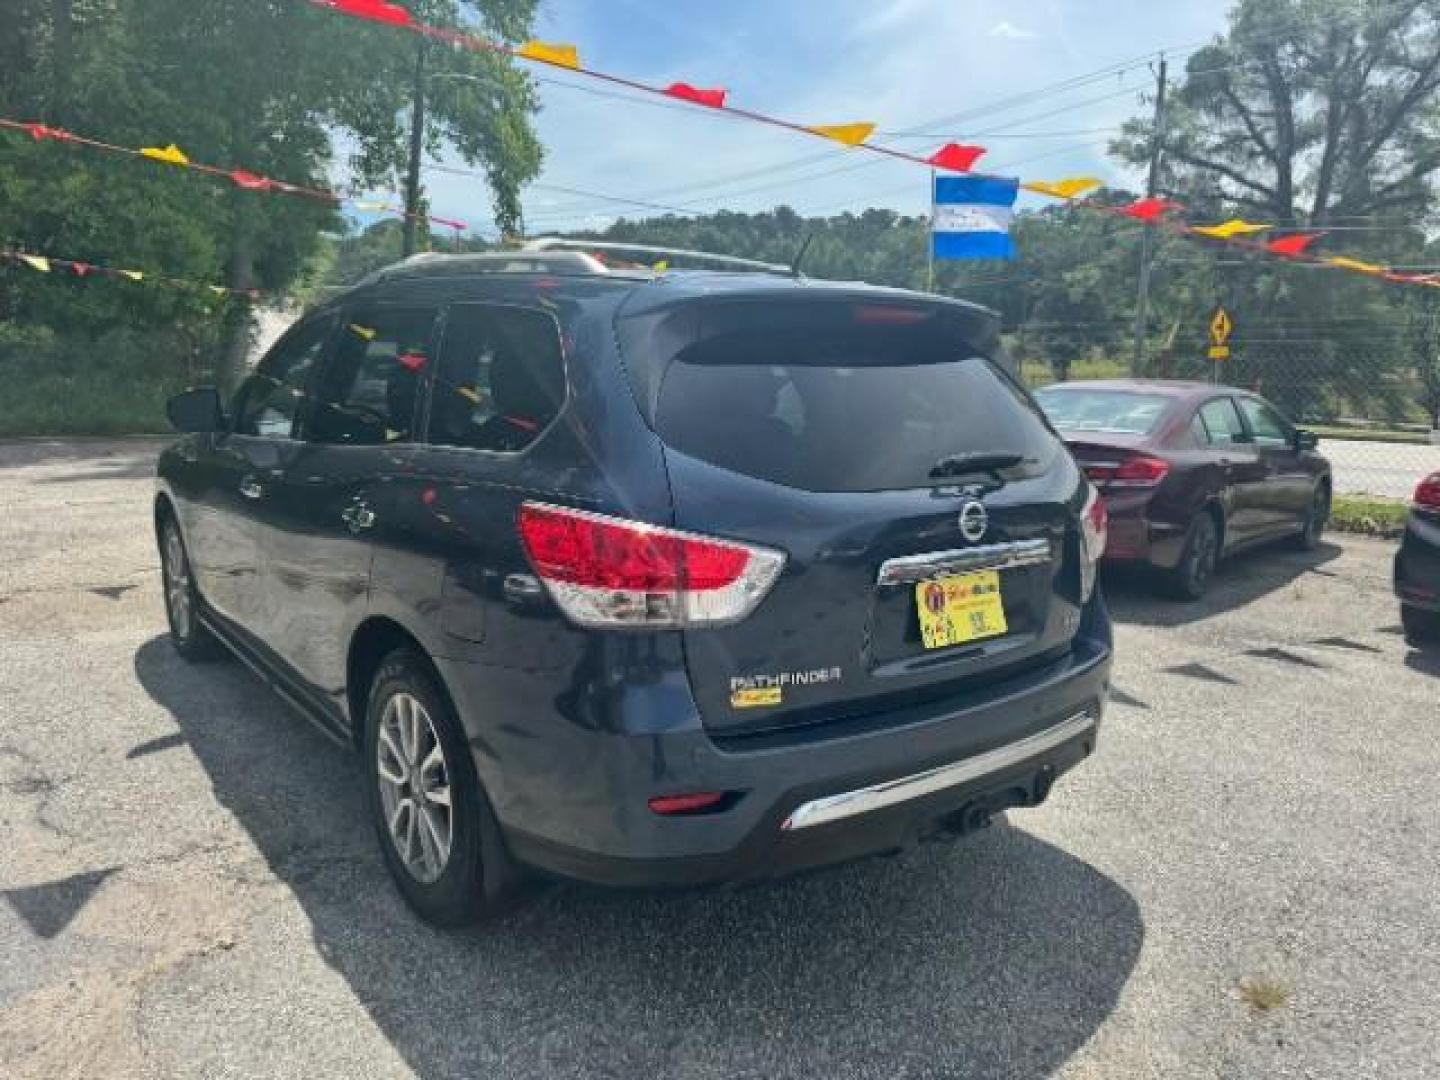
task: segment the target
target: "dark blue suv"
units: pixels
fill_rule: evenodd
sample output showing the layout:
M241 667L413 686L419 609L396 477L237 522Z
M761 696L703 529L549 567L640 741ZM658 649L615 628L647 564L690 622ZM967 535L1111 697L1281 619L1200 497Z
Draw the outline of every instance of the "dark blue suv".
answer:
M202 388L171 401L171 420L188 435L161 455L155 516L172 639L187 659L233 651L336 739L362 751L381 848L403 895L429 921L457 925L500 905L529 868L607 884L681 884L763 877L974 829L1004 808L1040 803L1057 777L1093 751L1108 686L1112 633L1094 577L1106 534L1104 506L1000 355L995 314L965 302L774 272L630 269L574 251L423 257L388 269L302 318L227 401Z

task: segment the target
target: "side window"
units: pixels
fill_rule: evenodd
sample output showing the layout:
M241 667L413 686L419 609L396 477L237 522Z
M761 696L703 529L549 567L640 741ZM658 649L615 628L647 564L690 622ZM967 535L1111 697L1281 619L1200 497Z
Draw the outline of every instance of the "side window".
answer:
M1227 445L1246 442L1243 425L1232 398L1218 398L1204 404L1199 411L1199 417L1203 421L1210 445Z
M422 374L429 361L430 343L438 309L425 307L368 305L354 309L345 314L330 361L323 368L307 424L306 439L313 442L371 446L412 440Z
M1204 447L1209 443L1209 435L1203 417L1197 412L1190 425L1190 435L1195 446Z
M557 416L567 394L559 327L548 312L517 307L486 304L462 304L450 308L433 391L428 440L431 444L503 452L518 452L533 442Z
M259 364L256 371L241 384L232 403L233 432L240 435L292 438L296 421L305 397L305 387L312 369L322 353L333 321L327 317L297 327L278 343Z
M1274 409L1260 400L1249 398L1240 398L1240 405L1256 443L1265 446L1287 446L1291 443L1290 427Z

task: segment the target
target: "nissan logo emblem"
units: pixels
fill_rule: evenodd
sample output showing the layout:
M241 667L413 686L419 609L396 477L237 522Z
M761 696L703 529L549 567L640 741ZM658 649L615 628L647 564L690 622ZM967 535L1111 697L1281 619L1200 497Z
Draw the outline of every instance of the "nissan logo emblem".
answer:
M988 528L988 513L984 505L977 501L972 500L964 504L959 514L959 527L962 535L967 541L976 542L983 538Z

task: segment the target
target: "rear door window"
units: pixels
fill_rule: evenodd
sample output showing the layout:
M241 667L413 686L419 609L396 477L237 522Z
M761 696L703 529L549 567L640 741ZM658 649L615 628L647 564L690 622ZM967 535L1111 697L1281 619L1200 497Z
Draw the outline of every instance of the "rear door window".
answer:
M566 398L566 385L560 329L548 312L498 304L461 304L450 308L432 396L428 441L435 445L501 452L518 452L534 441L556 418Z
M943 458L980 453L1020 455L1031 471L1049 462L1056 443L1031 400L1006 374L968 345L938 307L833 302L736 304L706 315L699 337L678 353L664 374L655 411L657 433L675 450L738 473L810 491L879 491L933 486L931 471Z
M1232 399L1226 397L1211 400L1200 408L1199 415L1205 427L1209 444L1214 445L1229 445L1246 442L1246 437L1243 424Z

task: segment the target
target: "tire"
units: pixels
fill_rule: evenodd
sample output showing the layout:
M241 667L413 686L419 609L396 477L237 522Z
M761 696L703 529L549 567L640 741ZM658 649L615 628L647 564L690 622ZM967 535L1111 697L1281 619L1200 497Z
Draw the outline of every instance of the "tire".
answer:
M522 878L509 853L480 783L455 711L427 659L410 648L388 653L374 676L367 706L365 747L368 799L385 862L403 899L424 921L439 927L457 929L509 907Z
M1331 498L1329 486L1322 481L1316 487L1301 530L1292 540L1292 546L1301 551L1312 551L1318 548L1330 514Z
M1440 642L1440 613L1408 605L1401 605L1401 620L1406 642L1413 647L1419 648Z
M223 657L225 650L221 644L199 619L201 603L179 527L173 515L167 513L162 520L159 531L159 541L163 595L172 644L183 658L192 662L207 662Z
M1172 598L1184 601L1196 601L1204 596L1219 559L1220 532L1213 514L1203 510L1195 518L1188 533L1179 563L1172 569L1164 573L1161 584L1164 592Z

